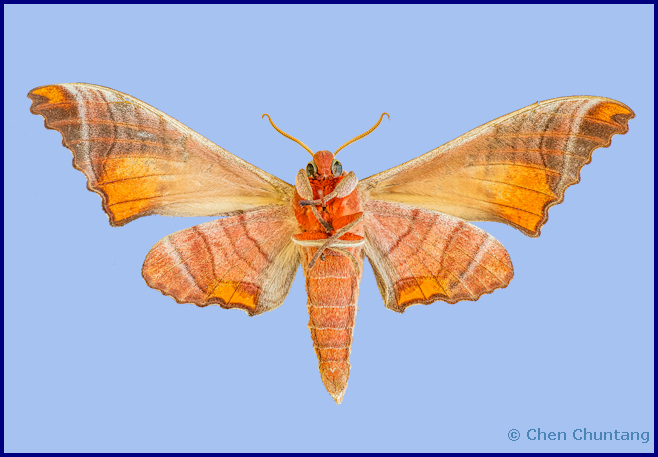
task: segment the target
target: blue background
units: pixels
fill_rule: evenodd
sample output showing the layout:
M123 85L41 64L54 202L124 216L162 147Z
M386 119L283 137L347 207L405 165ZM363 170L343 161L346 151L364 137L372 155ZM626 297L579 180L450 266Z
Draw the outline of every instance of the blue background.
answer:
M653 6L639 6L5 6L5 186L4 434L6 451L653 451L654 89ZM366 264L352 354L352 374L343 404L338 407L322 386L309 333L304 282L300 271L283 307L252 319L243 312L181 305L146 286L140 274L143 259L153 244L166 235L210 219L149 217L112 229L96 194L86 191L84 175L71 167L71 153L61 146L60 133L44 129L42 118L30 114L27 92L38 85L85 81L117 89L153 105L240 157L291 183L310 158L303 149L275 132L261 114L267 112L280 127L315 149L333 149L371 127L384 110L392 114L375 133L341 151L342 166L363 178L416 157L488 121L541 100L570 95L599 95L623 101L637 113L627 135L614 137L610 148L597 150L579 185L567 189L565 203L550 210L550 219L537 240L503 224L477 223L507 246L517 273L509 287L470 303L419 305L400 315L384 308L370 267ZM573 441L571 431L585 427L590 431L651 431L650 443ZM529 441L524 432L539 427L544 431L567 431L568 441ZM521 430L521 440L509 441L508 430Z

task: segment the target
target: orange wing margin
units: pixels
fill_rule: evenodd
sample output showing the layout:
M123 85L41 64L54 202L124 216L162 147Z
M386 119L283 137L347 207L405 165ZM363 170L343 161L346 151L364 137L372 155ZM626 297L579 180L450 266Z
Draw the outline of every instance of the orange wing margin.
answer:
M609 146L613 135L627 133L629 119L634 117L633 111L621 102L601 97L578 96L559 98L535 104L490 122L440 147L404 164L361 181L360 187L370 199L402 203L434 210L472 221L484 220L506 223L533 237L539 236L541 227L547 222L549 208L563 201L566 188L579 182L581 168L591 161L592 153L596 148Z
M100 195L112 226L120 226L143 215L156 214L175 216L204 216L219 215L266 205L284 205L289 203L294 191L292 186L229 153L179 122L145 103L123 93L108 88L87 84L77 83L44 86L33 89L27 96L33 101L30 112L44 116L46 128L57 130L63 135L62 144L73 152L73 166L86 175L88 189Z

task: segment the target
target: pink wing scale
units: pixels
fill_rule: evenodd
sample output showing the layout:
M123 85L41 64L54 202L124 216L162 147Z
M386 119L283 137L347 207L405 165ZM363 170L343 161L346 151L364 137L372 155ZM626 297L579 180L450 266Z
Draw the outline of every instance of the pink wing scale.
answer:
M149 285L174 298L179 302L193 303L199 306L218 304L225 308L240 308L252 315L259 314L280 305L288 291L299 263L299 256L290 239L296 225L291 209L283 207L271 207L255 210L210 222L177 232L164 238L154 246L147 256L143 268L144 277Z
M513 275L513 268L508 254L500 243L484 231L458 218L402 204L370 200L365 204L366 250L387 307L402 313L408 306L420 303L427 304L439 300L455 303L461 300L477 300L483 293L491 293L494 289L507 286Z

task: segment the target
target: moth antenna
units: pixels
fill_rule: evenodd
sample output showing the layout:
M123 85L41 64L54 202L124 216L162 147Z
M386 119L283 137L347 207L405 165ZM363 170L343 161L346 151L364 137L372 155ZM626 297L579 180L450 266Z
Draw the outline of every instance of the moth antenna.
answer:
M334 157L337 155L340 150L352 143L359 140L364 137L370 134L371 133L378 127L382 120L384 115L387 115L389 120L390 120L390 116L389 114L385 112L380 117L376 124L370 129L364 133L354 138L347 142L337 149L335 153L334 152Z
M267 116L269 121L274 128L281 134L297 143L310 153L313 157L313 153L311 149L301 141L284 132L277 127L273 122L270 117L269 114L264 114L263 113L262 118L266 116Z

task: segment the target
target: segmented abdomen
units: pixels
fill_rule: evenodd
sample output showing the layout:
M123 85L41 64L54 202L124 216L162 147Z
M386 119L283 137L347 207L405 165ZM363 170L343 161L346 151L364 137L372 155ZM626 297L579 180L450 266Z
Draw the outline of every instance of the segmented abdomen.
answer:
M318 260L310 271L308 265L318 248L304 246L302 258L303 269L306 280L308 298L309 326L315 351L318 358L321 377L325 387L337 403L341 402L348 383L350 367L349 360L357 307L359 286L363 268L363 256L361 247L349 248L359 264L359 269L355 272L355 266L349 257L327 249L324 254L324 260Z

